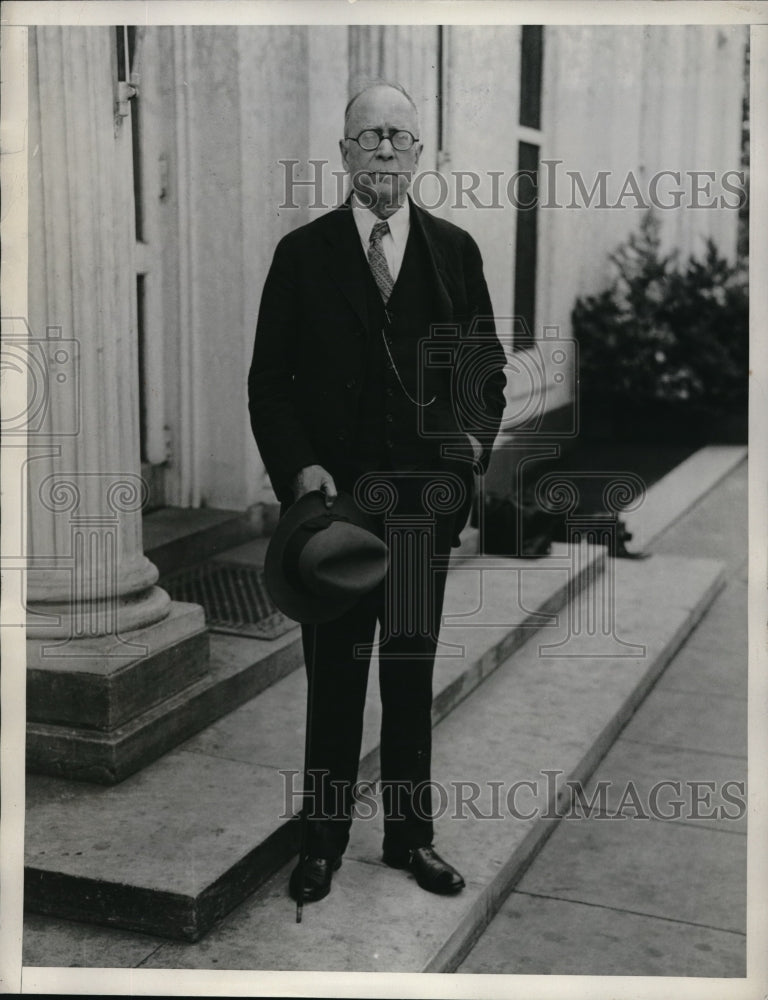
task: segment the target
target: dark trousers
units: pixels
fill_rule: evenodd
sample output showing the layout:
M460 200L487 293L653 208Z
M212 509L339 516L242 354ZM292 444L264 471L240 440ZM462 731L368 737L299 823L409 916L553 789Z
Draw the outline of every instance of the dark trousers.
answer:
M447 489L440 490L440 473L382 473L358 483L357 498L360 506L373 513L377 530L388 543L391 564L383 582L340 618L328 623L302 627L307 672L312 669L313 715L309 768L305 780L305 808L308 812L309 854L334 859L345 851L349 838L360 754L369 665L375 629L379 623L379 681L382 710L380 753L385 848L394 850L430 845L433 836L432 803L430 788L432 679L451 543L456 530L457 505L448 495L462 487L454 472ZM471 488L471 473L468 483L464 472L464 489Z

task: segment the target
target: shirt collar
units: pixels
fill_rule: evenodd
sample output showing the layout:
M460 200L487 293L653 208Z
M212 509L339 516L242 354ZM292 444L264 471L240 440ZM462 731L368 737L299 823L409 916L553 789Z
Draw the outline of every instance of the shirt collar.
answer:
M410 220L410 208L408 196L406 197L403 204L397 211L387 218L392 238L396 246L400 249L404 249L408 237ZM373 225L381 220L369 209L359 204L354 194L351 203L354 219L362 242L367 250Z

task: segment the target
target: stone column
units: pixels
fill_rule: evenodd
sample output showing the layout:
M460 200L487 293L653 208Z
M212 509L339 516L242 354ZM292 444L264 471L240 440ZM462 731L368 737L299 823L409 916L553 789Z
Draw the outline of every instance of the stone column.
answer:
M130 117L121 117L115 69L113 28L42 27L30 30L30 176L28 477L26 503L28 515L28 765L32 769L92 780L116 781L186 736L175 699L207 671L208 647L202 608L173 602L157 584L158 571L142 552L141 509L146 490L139 473L139 373L135 307L134 227Z

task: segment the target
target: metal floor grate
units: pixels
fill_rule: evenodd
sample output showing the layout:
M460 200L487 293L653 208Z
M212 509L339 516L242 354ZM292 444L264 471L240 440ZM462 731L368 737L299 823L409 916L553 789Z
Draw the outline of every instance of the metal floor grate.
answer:
M162 578L159 582L174 600L200 604L204 609L210 631L271 640L297 627L296 623L281 613L274 605L266 590L262 568L238 563L221 563L217 562L178 571Z

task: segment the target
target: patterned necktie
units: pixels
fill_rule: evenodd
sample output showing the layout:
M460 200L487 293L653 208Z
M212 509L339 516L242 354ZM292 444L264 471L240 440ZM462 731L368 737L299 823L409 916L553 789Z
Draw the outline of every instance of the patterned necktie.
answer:
M374 225L370 235L368 257L370 268L384 302L386 304L392 292L394 281L390 271L383 251L382 240L385 234L389 232L389 223L381 220Z

